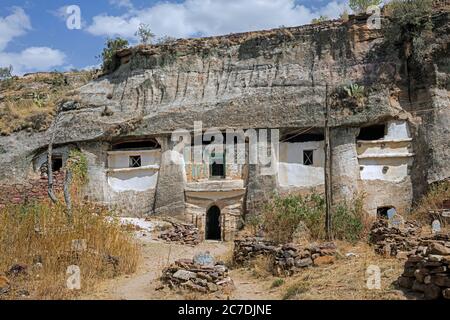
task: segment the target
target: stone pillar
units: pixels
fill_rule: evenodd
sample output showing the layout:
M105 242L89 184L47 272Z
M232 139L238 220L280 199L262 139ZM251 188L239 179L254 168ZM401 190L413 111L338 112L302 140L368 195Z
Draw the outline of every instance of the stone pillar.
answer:
M246 206L246 210L248 214L260 214L261 205L273 196L273 194L277 192L277 175L261 175L261 165L248 165L248 175L246 183L247 192L245 204Z
M185 210L185 193L184 195L186 180L185 164L182 154L172 150L173 144L170 140L170 136L166 136L162 137L158 137L157 139L161 146L161 152L162 152L155 199L154 213L159 214L183 215Z
M354 194L358 192L358 181L360 178L360 172L356 146L356 137L359 131L358 128L337 127L330 130L331 155L332 171L331 175L333 203L335 204L344 200L351 200Z

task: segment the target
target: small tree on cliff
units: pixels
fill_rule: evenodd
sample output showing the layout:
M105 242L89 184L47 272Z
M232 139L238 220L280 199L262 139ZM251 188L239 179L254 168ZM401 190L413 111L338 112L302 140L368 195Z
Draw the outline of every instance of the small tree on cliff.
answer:
M320 17L312 19L311 23L314 24L318 24L326 21L330 19L326 16L322 15Z
M150 44L155 36L151 31L149 25L141 23L138 28L138 29L135 34L135 36L139 38L141 44Z
M114 58L116 52L121 49L128 47L129 43L127 40L119 37L117 37L114 39L108 38L105 44L105 47L101 55L102 63L102 68L104 72L109 72L113 71L116 67L116 63L117 63Z
M11 65L8 67L0 67L0 81L4 80L8 80L8 79L12 78L12 71L13 67Z
M349 6L356 14L365 13L370 6L377 6L379 5L384 1L380 0L350 0L349 2Z

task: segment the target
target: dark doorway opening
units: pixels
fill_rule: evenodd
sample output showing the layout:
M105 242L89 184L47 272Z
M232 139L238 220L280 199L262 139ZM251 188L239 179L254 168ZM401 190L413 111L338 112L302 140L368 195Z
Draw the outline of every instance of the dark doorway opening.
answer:
M211 165L211 177L219 178L223 178L225 175L224 164L217 163L215 160Z
M213 206L207 211L206 220L206 234L205 238L208 240L221 240L221 236L220 215L220 210L217 206Z
M210 161L211 161L210 170L210 177L213 178L225 178L225 153L219 154L212 153Z
M378 207L377 210L377 218L380 219L386 219L392 218L393 214L394 216L396 212L396 209L393 207L390 206L386 207Z
M113 151L124 150L149 150L160 149L161 147L157 141L153 139L149 139L147 140L135 141L131 141L119 142L112 145L112 149Z
M320 133L314 134L315 133L309 134L293 134L289 134L283 135L280 141L285 142L296 143L303 142L320 141L324 141L324 134Z
M63 166L63 161L61 156L52 156L52 172L57 172L61 170Z
M379 125L376 125L365 127L360 128L360 132L357 138L357 140L369 141L372 140L378 140L383 139L386 133L386 126L383 124Z

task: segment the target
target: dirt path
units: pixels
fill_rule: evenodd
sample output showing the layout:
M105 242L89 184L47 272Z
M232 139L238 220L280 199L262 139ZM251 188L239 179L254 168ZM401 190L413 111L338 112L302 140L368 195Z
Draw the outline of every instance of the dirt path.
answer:
M136 273L105 281L98 286L94 292L82 297L83 299L128 300L176 299L200 299L204 298L209 299L224 299L228 298L239 299L273 299L277 297L268 291L267 284L247 276L243 270L231 270L230 275L234 282L236 290L228 296L219 294L204 296L193 294L187 295L186 292L176 292L168 289L160 290L156 290L160 285L159 278L164 267L178 259L185 258L192 258L196 253L208 251L219 260L223 259L231 254L232 247L232 243L216 242L211 241L204 242L194 247L188 245L170 244L154 239L155 237L146 236L138 238L142 252L142 259Z

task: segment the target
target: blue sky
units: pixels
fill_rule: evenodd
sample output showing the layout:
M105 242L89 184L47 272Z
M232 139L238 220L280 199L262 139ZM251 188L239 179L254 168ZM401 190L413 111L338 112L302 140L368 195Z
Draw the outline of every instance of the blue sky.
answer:
M133 44L137 43L134 33L140 23L148 24L158 37L166 35L178 38L197 36L205 36L272 28L282 25L291 26L306 24L316 17L323 15L334 18L344 11L347 0L170 0L164 1L150 0L35 0L2 0L0 6L0 66L12 65L16 74L39 71L81 69L96 65L100 62L96 57L101 51L107 37L121 36L126 38ZM67 15L66 8L76 4L81 10L81 29L69 30L66 25Z

